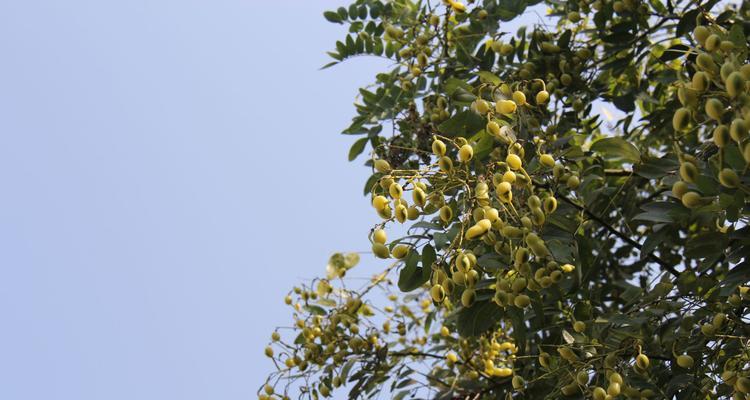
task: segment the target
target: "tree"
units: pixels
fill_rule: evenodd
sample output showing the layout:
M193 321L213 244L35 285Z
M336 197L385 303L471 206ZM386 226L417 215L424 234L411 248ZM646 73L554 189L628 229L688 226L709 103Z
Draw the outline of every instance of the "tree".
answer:
M747 311L750 270L750 173L750 108L748 46L750 2L731 4L699 0L547 1L551 23L523 27L514 34L502 31L503 25L540 0L445 1L357 0L348 7L323 13L330 22L348 26L349 34L336 44L329 67L354 56L369 55L393 60L392 68L377 75L374 85L360 89L355 118L343 134L357 136L349 154L351 161L371 147L365 164L374 171L364 188L382 222L369 231L374 255L384 260L385 269L363 288L353 289L344 276L359 260L358 254L336 254L330 258L327 276L291 291L285 302L294 308L294 333L283 340L276 331L266 353L278 366L259 393L262 399L281 397L292 387L309 397L474 399L643 398L678 399L750 399L750 328ZM597 111L603 105L618 108L623 117L607 123ZM386 232L401 224L407 233L390 241ZM383 290L387 296L372 296L373 290Z

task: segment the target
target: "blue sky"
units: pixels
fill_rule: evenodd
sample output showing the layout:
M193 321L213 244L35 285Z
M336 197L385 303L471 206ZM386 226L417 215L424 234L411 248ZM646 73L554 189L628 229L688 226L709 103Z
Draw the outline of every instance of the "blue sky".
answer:
M365 250L368 226L375 221L360 190L366 171L345 160L351 140L337 134L350 120L356 88L368 82L383 62L363 58L334 69L318 71L327 60L325 53L344 30L323 20L322 11L340 4L332 1L126 1L7 1L0 4L0 164L0 399L251 399L272 365L261 353L274 326L290 322L291 313L282 300L287 290L300 280L322 274L329 254L336 250Z
M172 0L86 1L29 0L0 2L0 321L0 399L39 399L251 399L272 365L261 353L274 326L288 324L292 315L282 300L287 290L302 280L323 274L328 255L337 250L367 250L367 229L378 220L360 191L368 170L345 160L352 139L337 134L350 122L356 88L369 83L384 62L364 57L322 72L317 69L329 60L324 55L343 34L345 28L325 22L321 11L339 6L339 1ZM366 258L355 275L369 276L383 266Z

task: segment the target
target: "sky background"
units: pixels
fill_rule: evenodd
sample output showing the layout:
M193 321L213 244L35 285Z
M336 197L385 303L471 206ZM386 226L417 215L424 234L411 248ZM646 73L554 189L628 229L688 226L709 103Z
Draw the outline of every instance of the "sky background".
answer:
M325 53L346 30L321 18L322 11L342 5L341 1L172 0L84 1L25 0L0 2L0 318L0 398L14 400L249 399L273 366L261 353L274 327L291 323L291 311L282 300L293 284L322 274L332 251L367 250L366 232L377 219L361 192L368 170L345 159L353 138L338 135L352 117L355 89L368 83L385 64L381 60L362 57L328 70L317 70L328 61ZM366 258L355 274L367 277L382 266Z

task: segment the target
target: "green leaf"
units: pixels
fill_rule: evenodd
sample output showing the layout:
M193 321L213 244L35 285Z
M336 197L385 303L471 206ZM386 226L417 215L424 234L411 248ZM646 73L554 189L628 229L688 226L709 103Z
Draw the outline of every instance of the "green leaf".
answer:
M493 328L503 315L503 311L492 301L478 301L471 307L467 308L463 308L458 312L457 327L458 333L463 337L478 336L487 331Z
M590 150L599 153L606 158L613 159L621 159L628 162L637 163L640 159L640 152L635 146L619 137L608 137L599 140L593 143Z
M676 44L665 50L659 58L659 60L663 62L667 62L683 56L689 51L689 47L685 45L681 44Z
M429 279L429 272L431 274L432 266L437 259L436 252L432 245L426 244L422 250L422 260L423 276L427 270L427 279Z
M410 252L405 261L405 265L401 270L399 275L398 286L401 291L408 292L415 290L429 280L429 274L425 274L422 268L417 266L420 260L419 253L415 250Z
M350 149L348 156L348 161L353 161L358 155L362 153L369 139L368 137L363 137L354 142Z
M325 19L329 21L329 22L343 24L342 20L343 21L341 17L338 13L331 11L327 11L323 14L325 18Z
M458 136L467 137L475 134L484 128L485 122L483 118L477 114L469 110L465 110L457 113L453 116L439 125L437 130L446 136L453 137Z
M498 17L503 21L509 21L513 19L517 16L523 13L526 7L527 3L525 0L499 0L497 3L498 7L497 8Z
M489 83L494 85L498 85L502 82L500 78L498 76L491 72L487 71L481 71L477 72L477 74L484 82Z

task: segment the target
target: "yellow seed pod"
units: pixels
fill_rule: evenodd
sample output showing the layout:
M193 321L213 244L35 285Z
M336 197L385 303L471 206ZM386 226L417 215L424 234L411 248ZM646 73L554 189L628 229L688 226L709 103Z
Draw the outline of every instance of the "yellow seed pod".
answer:
M526 98L525 94L521 91L517 90L512 94L513 101L519 106L524 106L526 103Z
M385 230L381 229L376 229L373 234L373 242L376 243L385 244L387 240L387 235Z
M517 107L516 103L514 101L510 100L499 100L496 104L496 110L498 113L505 114L511 114L515 112Z
M515 183L517 178L516 174L512 171L506 171L502 176L502 178L501 182L506 182L510 184L511 184Z
M476 298L476 294L474 290L472 289L466 289L462 294L461 298L461 302L463 306L467 308L472 306L474 303Z
M389 250L384 244L380 243L374 242L372 246L372 251L375 256L382 259L386 259L390 257L390 254Z
M557 350L561 357L566 360L572 362L574 362L578 360L578 356L568 347L559 347Z
M506 367L503 367L499 368L494 368L491 375L502 378L511 376L513 373L512 369Z
M555 161L553 157L549 154L542 154L539 159L541 164L549 168L550 168L554 167L555 163Z
M549 368L549 365L550 357L549 353L543 352L542 351L538 357L539 364L543 366L545 368Z
M706 50L710 52L712 52L720 47L721 39L717 34L711 34L705 41L704 45L703 45Z
M724 186L728 188L736 188L740 185L740 181L739 177L735 171L729 168L724 168L718 175L719 182Z
M546 198L545 199L543 205L543 206L545 213L550 214L554 212L556 210L557 206L557 202L555 198L551 196Z
M447 224L448 223L452 220L453 216L453 211L450 206L446 205L442 207L441 207L439 211L439 215L441 220L445 223Z
M451 172L453 168L453 164L452 160L448 157L444 156L439 159L439 167L442 172L449 173Z
M744 119L737 118L733 120L730 126L729 130L731 138L738 143L740 143L748 137L749 125Z
M545 90L541 90L543 91L539 91L536 95L536 103L540 105L544 104L548 101L550 96L548 92Z
M673 184L672 189L672 194L675 198L680 199L683 197L685 193L687 193L689 189L687 184L683 181L678 181Z
M402 204L398 204L395 209L395 216L398 222L403 223L407 220L408 216L408 212L407 207Z
M410 248L408 245L399 244L393 248L392 254L394 258L398 259L402 259L406 257L409 254Z
M724 40L720 42L719 48L720 50L726 53L730 52L734 50L735 46L733 42L728 40Z
M575 266L571 264L565 264L560 267L563 272L568 273L573 272L571 271L575 270Z
M426 203L426 198L427 198L426 194L424 190L418 187L416 187L412 192L412 196L413 202L417 205L421 207L424 207Z
M272 347L268 346L264 349L264 353L267 357L271 358L274 356L274 352Z
M693 76L691 82L692 89L693 89L699 92L703 92L707 90L710 83L710 78L708 74L702 71L697 71Z
M690 109L683 107L678 109L677 109L672 119L673 127L675 131L680 131L684 130L689 126L690 120Z
M636 356L635 362L638 367L644 370L648 368L650 364L650 362L649 358L645 355L641 353Z
M377 171L385 174L390 173L392 169L388 161L382 159L378 159L374 161L374 166Z
M743 76L740 72L733 72L726 78L726 91L730 98L735 98L741 94L745 92L745 80Z
M529 306L531 302L531 301L530 297L524 294L520 294L514 298L514 305L519 308L525 308Z
M525 383L524 379L520 376L514 376L512 380L512 385L515 391L520 391L525 387Z
M444 301L445 297L445 291L442 285L436 284L438 285L433 285L431 289L430 290L430 294L433 301L437 303L441 303Z
M720 124L713 130L713 134L712 138L714 143L717 147L722 148L726 146L731 138L730 131L728 127L724 124Z
M453 352L449 352L446 356L446 361L448 361L450 363L455 364L458 360L457 354Z
M679 169L680 175L683 181L690 183L694 183L699 176L699 172L697 168L693 163L687 161L682 163Z
M726 82L726 81L731 73L735 72L735 68L734 63L730 60L726 60L724 64L723 63L720 69L720 76L722 80Z
M750 64L745 64L740 67L740 71L743 76L746 80L750 80Z
M391 184L396 181L389 175L388 175L381 177L378 182L379 186L383 189L387 191Z
M522 165L522 161L520 157L518 155L514 154L508 154L506 158L506 162L511 169L516 170L520 169Z
M723 115L724 111L724 107L722 103L719 99L715 98L710 98L706 103L705 107L705 111L708 116L716 121L720 121Z
M688 355L681 355L677 357L677 363L681 368L688 369L692 368L694 364L694 361L692 357Z
M532 217L531 219L534 225L540 226L544 224L546 217L543 211L539 208L534 208L532 211Z
M490 207L485 207L484 210L484 214L485 218L489 220L492 224L500 219L499 215L499 211L497 209Z
M697 65L702 69L709 72L716 72L717 68L716 64L713 59L709 54L701 53L697 56L696 61Z
M403 189L401 185L395 182L394 182L392 183L391 183L388 190L391 197L395 199L401 199L401 197L403 193Z
M489 121L486 126L486 131L492 135L495 136L500 136L500 127L498 123L494 121Z
M467 162L472 159L473 155L473 148L472 146L468 144L464 144L459 150L458 154L459 156L459 160L464 163Z
M573 82L573 78L570 74L564 73L560 76L560 84L561 82L563 86L568 86L572 84Z
M490 106L488 102L482 99L477 99L474 103L474 107L478 113L482 115L487 114L490 110Z
M586 328L586 324L582 321L576 321L573 325L573 330L578 333L580 333L584 332ZM559 271L554 271L557 272Z
M711 34L709 30L706 26L698 26L694 29L693 34L693 36L697 43L698 42L702 47L709 36Z
M576 374L576 383L578 383L578 385L583 386L587 385L589 381L589 375L587 371L584 370L580 371Z
M378 195L373 198L372 204L375 209L380 210L387 206L389 202L387 198L381 195Z
M621 384L616 382L610 382L610 383L607 389L607 394L613 397L615 397L619 395L621 391Z
M681 200L684 206L688 208L695 208L699 207L702 203L702 199L699 193L693 192L687 192L682 196Z
M515 295L527 288L528 282L525 278L521 277L518 277L518 278L514 280L512 286L511 284L511 289Z
M480 236L488 232L491 227L491 223L489 219L483 219L478 221L475 225L469 228L466 232L465 236L467 240L471 240Z
M432 144L432 150L434 154L440 157L444 156L447 150L447 148L444 142L438 139L435 139Z
M531 195L527 200L527 205L532 209L536 209L541 208L541 202L540 198L536 195Z
M451 7L455 12L459 13L463 13L466 11L466 7L463 3L453 0L448 0L449 3Z
M593 389L592 394L594 400L605 400L607 396L607 392L601 387L598 387L598 386Z
M420 212L416 207L412 206L407 208L407 218L410 220L415 220L419 218L420 214Z
M378 209L377 212L380 217L384 219L390 219L392 216L392 210L389 204L386 204L382 209Z
M682 86L678 88L678 98L680 102L683 106L687 106L692 107L698 102L698 92L687 86Z
M566 184L570 189L574 190L580 186L580 180L577 176L573 175L572 175L567 179Z
M511 226L506 226L502 228L501 232L503 236L509 238L514 239L521 238L523 235L523 230L519 228Z

